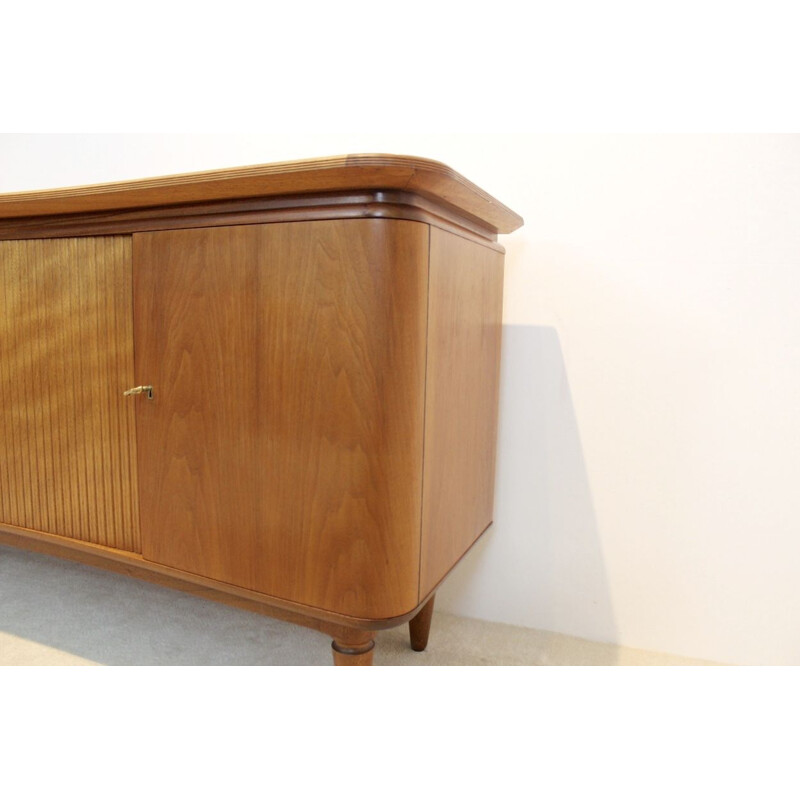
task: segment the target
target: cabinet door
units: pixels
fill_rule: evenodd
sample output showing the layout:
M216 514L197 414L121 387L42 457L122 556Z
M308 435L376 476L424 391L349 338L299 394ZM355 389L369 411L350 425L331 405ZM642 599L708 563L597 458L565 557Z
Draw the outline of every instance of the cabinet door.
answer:
M146 559L278 597L353 616L387 617L413 610L418 600L428 240L428 226L412 221L336 220L169 231L134 235L136 383L154 386L153 399L136 399L143 551Z
M135 460L134 408L123 394L133 380L133 352L131 262L131 237L99 237L83 239L0 241L0 523L51 533L134 552L140 551Z

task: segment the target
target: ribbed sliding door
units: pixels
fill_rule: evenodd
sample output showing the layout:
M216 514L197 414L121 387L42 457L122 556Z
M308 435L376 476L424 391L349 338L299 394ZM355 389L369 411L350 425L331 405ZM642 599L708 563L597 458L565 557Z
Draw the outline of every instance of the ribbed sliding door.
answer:
M134 404L122 393L133 384L133 354L131 254L130 236L0 242L0 523L41 531L140 553L135 457Z

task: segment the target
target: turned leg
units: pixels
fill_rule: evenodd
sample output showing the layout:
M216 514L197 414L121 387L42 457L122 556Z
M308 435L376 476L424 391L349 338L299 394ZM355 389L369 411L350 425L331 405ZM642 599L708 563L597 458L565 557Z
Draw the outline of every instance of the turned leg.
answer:
M333 662L335 666L371 666L373 662L373 652L375 645L372 632L352 629L343 631L335 636L332 642Z
M429 636L434 605L435 595L433 595L414 618L409 621L411 646L414 651L424 651L427 645Z

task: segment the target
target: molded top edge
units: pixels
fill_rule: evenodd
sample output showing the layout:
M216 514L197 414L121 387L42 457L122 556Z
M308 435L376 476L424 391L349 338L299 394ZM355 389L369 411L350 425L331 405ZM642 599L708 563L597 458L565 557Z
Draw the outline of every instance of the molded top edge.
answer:
M499 233L510 233L524 224L521 217L477 186L441 162L411 156L376 154L350 155L240 167L119 182L47 190L0 194L0 219L162 207L216 200L282 196L368 189L402 190L419 194L457 209L479 220Z

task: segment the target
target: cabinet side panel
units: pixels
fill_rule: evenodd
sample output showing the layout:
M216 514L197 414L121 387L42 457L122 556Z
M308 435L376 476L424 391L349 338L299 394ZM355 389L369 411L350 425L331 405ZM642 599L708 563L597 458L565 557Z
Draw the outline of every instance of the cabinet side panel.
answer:
M140 400L137 415L144 556L149 560L288 600L356 617L381 618L406 613L417 605L418 589L428 238L428 226L413 222L377 220L336 220L147 233L134 235L137 381L154 386L154 400Z
M420 597L428 594L492 521L493 507L502 312L503 254L439 229L431 228L431 234L424 474Z
M135 457L134 408L123 395L133 379L131 237L100 237L88 239L33 240L0 242L0 522L140 553Z

